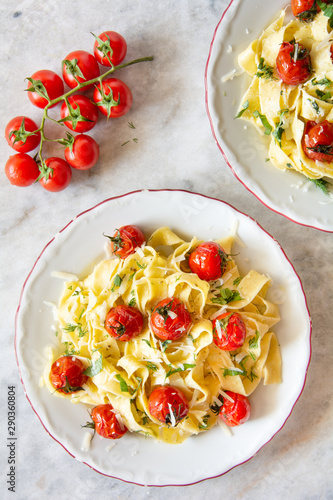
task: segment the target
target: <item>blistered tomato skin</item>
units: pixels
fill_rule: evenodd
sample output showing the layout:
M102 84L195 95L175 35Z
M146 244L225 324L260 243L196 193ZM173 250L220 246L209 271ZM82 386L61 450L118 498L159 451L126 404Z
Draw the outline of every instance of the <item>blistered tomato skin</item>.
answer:
M146 241L145 237L142 231L137 226L131 225L123 226L116 230L113 236L105 236L110 239L111 243L111 252L122 259L126 258L130 255L135 252L137 247L141 247Z
M128 341L136 337L141 333L143 326L143 317L140 311L133 307L126 305L119 305L114 307L107 313L105 321L105 328L111 336L121 341Z
M122 437L127 431L126 425L121 424L118 420L111 404L103 404L97 406L93 409L91 413L91 417L95 425L95 430L101 437L109 439L118 439Z
M221 247L221 246L214 242L204 242L197 247L190 255L189 260L189 265L192 272L198 275L200 279L207 281L217 280L222 276L226 269L227 255Z
M59 358L52 364L50 374L50 380L54 388L60 392L68 394L81 390L83 385L87 382L88 376L84 374L85 368L81 360L72 356L63 356Z
M71 88L77 87L79 83L85 82L97 78L100 74L100 70L96 59L93 55L86 51L82 50L77 50L68 54L64 59L62 66L62 72L63 78L66 84ZM65 61L70 61L73 66L74 76L71 72L66 66ZM84 87L84 91L85 91L93 87L93 85L88 85ZM83 76L82 78L81 73Z
M244 342L246 335L246 327L241 317L238 313L234 313L226 312L219 316L213 320L213 340L215 344L222 350L229 351L235 350L242 346Z
M168 340L175 341L187 334L192 324L191 316L182 302L176 298L166 298L159 302L154 308L150 320L150 327L155 336L164 341Z
M37 179L40 173L37 163L33 159L32 157L25 153L17 153L17 154L10 156L6 163L5 168L5 173L7 177L11 184L20 187L26 187L32 185Z
M126 41L123 36L116 32L112 31L105 31L98 36L98 40L95 41L94 48L94 55L97 60L101 65L106 66L111 66L111 62L115 66L119 65L124 59L126 55L127 51L127 45ZM109 42L112 52L106 50ZM106 54L98 48L104 46Z
M329 162L333 162L333 124L326 120L318 124L314 121L308 121L305 126L302 141L302 148L306 156L314 161Z
M20 138L20 130L22 126L26 132L35 132L38 128L37 124L31 119L25 116L18 116L9 121L5 129L5 135L7 142L15 151L25 153L31 151L36 148L39 144L41 139L40 132L37 132L24 138L24 140L15 140Z
M226 394L234 401L224 398L224 402L220 408L219 415L225 424L232 427L244 424L250 417L251 409L250 403L247 397L237 393L230 391L226 391Z
M170 386L161 386L154 389L151 394L148 401L149 412L153 418L167 425L175 426L183 419L187 416L189 409L189 405L185 395L180 389Z
M277 72L280 78L285 84L292 85L298 85L307 81L311 75L311 62L309 54L306 48L300 44L295 43L283 42L280 47L276 61L276 66Z

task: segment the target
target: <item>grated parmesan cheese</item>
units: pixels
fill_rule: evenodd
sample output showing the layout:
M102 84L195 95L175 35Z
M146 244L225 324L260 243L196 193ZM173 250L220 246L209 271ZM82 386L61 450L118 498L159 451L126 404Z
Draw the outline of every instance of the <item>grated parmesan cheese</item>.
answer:
M93 437L93 434L89 432L86 432L84 436L83 441L81 447L81 451L87 452L90 448L91 441Z
M173 412L172 407L170 403L168 403L168 405L170 417L171 426L174 427L176 426L176 422L175 417Z
M52 277L54 277L66 280L67 281L79 281L78 277L75 275L71 273L57 271L53 271L51 274Z

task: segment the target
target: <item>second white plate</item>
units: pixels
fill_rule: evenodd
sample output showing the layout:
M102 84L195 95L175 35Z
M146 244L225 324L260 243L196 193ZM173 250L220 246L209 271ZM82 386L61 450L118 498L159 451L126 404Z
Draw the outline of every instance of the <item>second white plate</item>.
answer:
M249 83L248 77L245 73L223 83L221 78L233 70L240 70L237 61L238 54L247 47L249 43L260 35L263 30L277 17L279 12L289 4L286 0L278 0L271 2L264 0L231 0L214 33L206 68L205 80L206 84L206 106L214 137L227 163L239 181L267 207L295 222L329 232L333 232L333 201L326 196L313 184L304 177L294 171L282 172L264 160L267 156L267 147L254 128L248 126L245 130L243 120L234 120L242 97Z

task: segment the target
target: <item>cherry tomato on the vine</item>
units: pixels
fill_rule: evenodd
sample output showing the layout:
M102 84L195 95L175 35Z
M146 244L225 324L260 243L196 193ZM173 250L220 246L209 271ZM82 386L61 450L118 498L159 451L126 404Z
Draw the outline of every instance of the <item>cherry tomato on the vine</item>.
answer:
M186 334L189 330L192 324L191 316L182 302L176 298L166 298L159 302L154 308L150 320L150 327L156 337L162 340L177 340Z
M98 62L102 65L107 66L111 66L111 62L115 66L119 65L122 62L126 55L127 49L127 44L123 36L118 33L114 31L105 31L96 38L94 45L94 55Z
M126 114L132 106L133 98L131 91L123 81L115 78L107 78L101 82L103 84L98 84L95 88L93 96L93 100L97 105L100 112L109 118L116 118Z
M99 66L95 57L87 51L81 50L77 50L68 54L62 62L62 73L65 83L71 88L77 87L79 83L85 82L98 77L100 74ZM89 90L94 85L86 85L83 90Z
M86 170L91 168L95 165L98 160L99 156L99 146L95 140L91 137L83 134L79 134L73 139L73 143L64 150L65 158L71 167L75 168L79 170Z
M142 231L136 226L132 225L123 226L116 230L113 236L104 235L111 240L111 251L117 256L123 259L135 252L137 247L141 247L146 240L144 235Z
M225 398L219 412L220 417L226 425L233 427L244 423L248 420L250 416L251 408L249 401L247 397L237 393L230 391L226 391L226 393L232 400Z
M26 153L33 150L39 145L41 137L39 132L29 135L30 132L33 132L38 129L37 125L33 120L28 117L24 116L18 116L10 120L5 129L5 136L8 143L12 148L18 152Z
M235 350L242 346L244 342L246 334L246 327L240 315L236 313L225 312L213 320L213 340L216 345L222 350L229 351Z
M126 305L117 305L109 310L106 316L105 323L105 328L110 335L120 341L128 341L136 337L141 333L143 326L143 317L140 311L133 307Z
M159 386L153 390L149 397L148 403L149 411L152 417L161 422L168 425L175 426L183 419L187 416L189 409L189 405L185 394L178 388L170 386Z
M69 118L62 122L70 129L80 133L86 132L92 129L96 124L99 116L97 108L86 96L78 94L69 97L68 100L69 108L65 100L63 103L60 110L61 119Z
M5 173L11 184L20 187L25 187L29 186L34 183L37 179L40 173L38 166L34 159L30 156L25 153L17 153L17 154L10 156L5 166Z
M60 76L56 73L50 70L39 70L32 75L29 79L28 88L28 96L31 102L36 106L40 108L45 108L49 101L45 96L45 90L49 99L52 100L56 99L64 94L64 85L62 80ZM56 106L57 102L51 106L52 107Z
M216 280L222 276L225 271L228 259L227 255L220 245L215 242L210 241L199 244L196 248L190 255L189 260L189 265L192 272L198 275L200 279L207 281Z
M118 439L122 437L127 431L126 427L121 421L121 419L117 419L116 414L111 404L102 404L93 408L91 413L91 417L94 423L94 427L96 431L101 437L109 439Z
M302 148L306 156L315 161L328 162L333 162L333 123L326 120L317 124L315 121L308 121L305 126L302 141Z
M311 62L309 52L302 44L294 42L293 43L283 42L280 47L276 60L276 67L279 76L284 83L290 85L298 85L307 81L311 74Z
M69 184L71 180L72 174L71 168L68 163L64 160L60 158L56 157L52 157L45 160L45 168L41 167L41 172L43 175L39 180L40 185L47 190L52 192L56 192L64 190Z
M50 372L50 380L52 384L59 392L66 393L71 393L82 389L82 386L88 381L88 376L84 374L85 368L81 360L72 356L61 356L52 364Z

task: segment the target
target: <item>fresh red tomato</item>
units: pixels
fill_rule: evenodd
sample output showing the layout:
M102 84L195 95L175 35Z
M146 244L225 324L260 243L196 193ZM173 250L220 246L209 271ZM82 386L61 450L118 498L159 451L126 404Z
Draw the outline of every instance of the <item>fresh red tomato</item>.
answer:
M70 166L79 170L86 170L91 168L95 165L98 160L99 156L99 147L96 141L91 137L87 135L81 134L76 136L73 140L72 144L66 148L64 152L66 160Z
M113 236L107 236L111 241L111 250L114 254L123 259L135 252L137 247L141 247L146 241L145 237L142 231L137 227L133 225L127 225L121 227L117 229Z
M88 376L84 374L85 368L81 360L73 356L63 356L59 358L52 364L50 374L50 380L52 384L59 392L69 394L81 390L83 385L87 382Z
M213 340L216 345L222 350L229 351L235 350L242 346L244 342L246 334L246 327L243 321L238 313L234 313L226 312L219 316L213 320Z
M311 159L315 161L317 160L323 162L333 162L333 124L326 120L320 123L316 123L315 121L308 121L305 126L302 141L302 147L305 154Z
M25 187L29 186L34 183L37 179L40 173L37 163L30 156L25 153L17 153L16 155L10 156L5 166L5 172L7 177L12 185L21 187Z
M149 411L152 417L161 422L174 427L183 419L187 416L189 409L189 405L185 395L180 389L170 386L160 386L155 388L150 395L148 402Z
M34 90L28 91L28 96L32 104L40 108L45 108L49 101L45 96L45 93L51 101L52 100L56 99L64 94L64 85L62 80L58 74L50 70L41 70L36 72L29 78L28 89L33 88ZM52 107L57 106L57 102L51 106Z
M83 133L89 131L96 125L98 118L98 111L95 105L84 95L77 94L68 98L69 108L66 102L63 102L61 107L60 114L64 124L69 128L79 133ZM67 121L63 119L69 117Z
M141 333L143 326L143 317L140 311L133 307L126 305L118 305L109 310L106 316L105 323L105 328L110 335L120 341L128 341L136 337Z
M192 322L191 316L182 302L176 298L166 298L159 302L154 308L150 320L150 327L156 337L162 340L177 340L186 334L190 329Z
M227 262L228 260L227 255L220 245L211 241L200 244L190 255L189 260L189 265L192 272L198 275L200 279L207 281L215 280L221 277L225 271Z
M98 77L100 74L100 70L97 61L93 55L86 51L82 50L77 50L68 54L62 62L62 73L65 83L71 88L75 88L80 83L85 82ZM85 86L84 90L92 89L93 84Z
M56 157L52 157L45 160L45 168L41 167L41 172L43 175L39 180L40 184L47 190L52 192L56 192L64 190L69 184L72 176L72 172L71 168L66 161L60 158Z
M230 401L229 399L225 398L221 407L220 408L219 415L225 424L232 427L243 424L248 420L250 416L251 408L249 401L247 397L237 393L230 391L226 391L226 394L234 401Z
M126 55L127 49L127 45L125 40L123 36L114 31L105 31L99 35L96 39L94 46L94 55L97 60L101 65L108 66L117 66L122 62Z
M29 134L30 133L36 131L38 128L37 124L32 120L25 116L18 116L10 120L5 129L5 136L8 143L13 149L19 152L25 153L31 151L37 147L40 142L40 132Z
M330 48L330 54L332 63L333 65L333 45L331 45Z
M114 410L111 404L102 404L97 406L93 409L91 413L91 417L94 423L94 427L96 431L101 437L109 439L118 439L122 437L127 431L127 429L120 419L118 419Z
M93 96L93 100L96 104L100 112L107 117L116 118L124 115L128 112L132 105L133 99L131 91L125 83L118 79L114 78L106 78L102 83L102 87L99 83L95 88Z
M280 47L276 61L276 67L279 76L284 83L290 85L298 85L307 81L311 74L311 62L309 52L302 44L294 42L293 43L283 42Z

